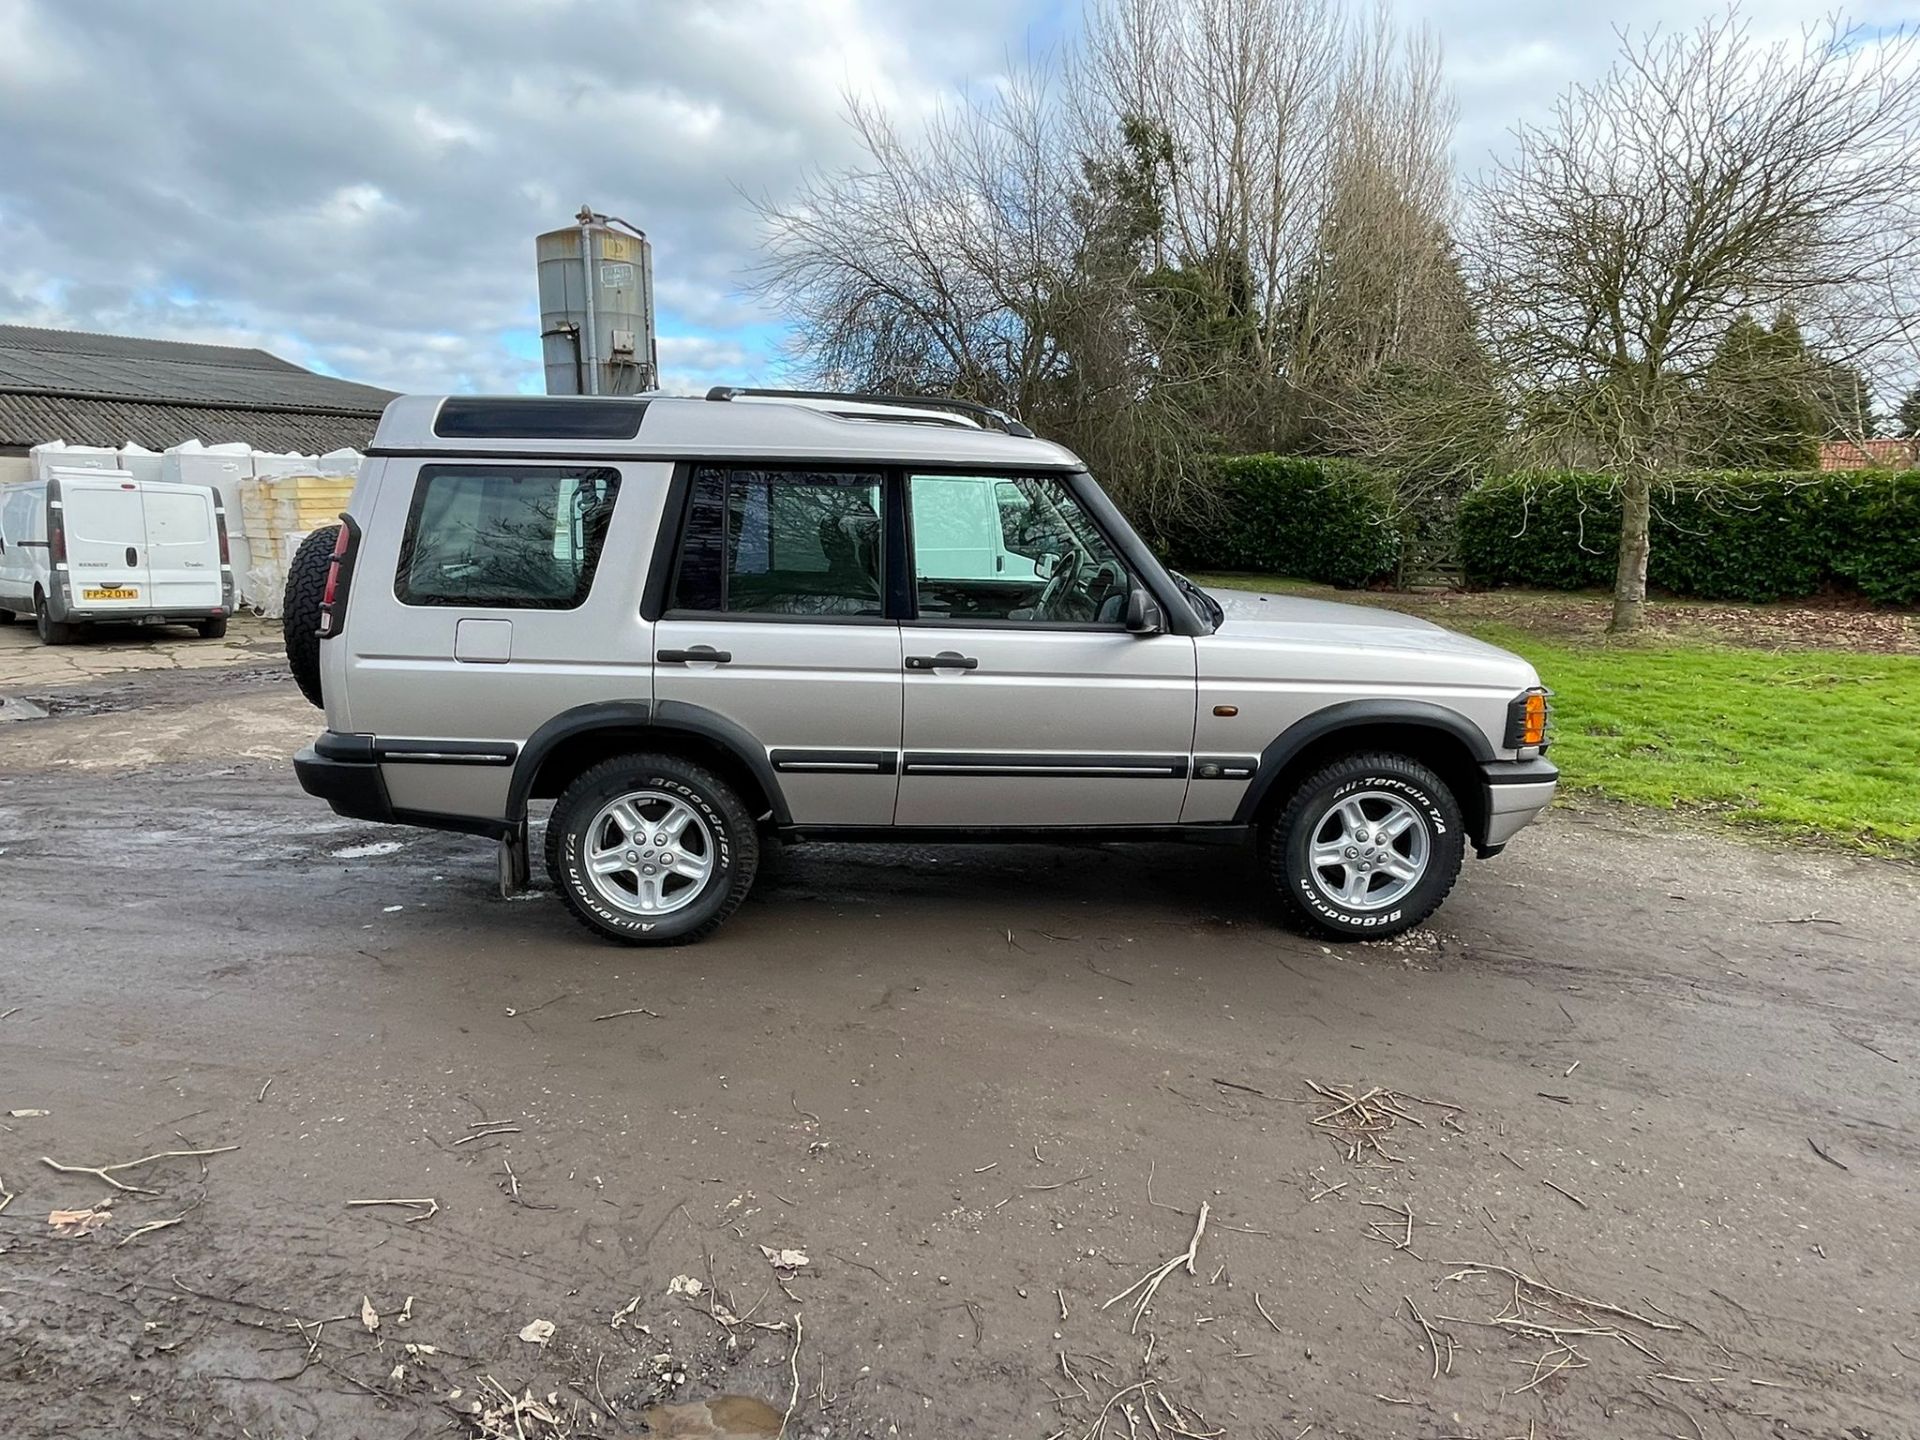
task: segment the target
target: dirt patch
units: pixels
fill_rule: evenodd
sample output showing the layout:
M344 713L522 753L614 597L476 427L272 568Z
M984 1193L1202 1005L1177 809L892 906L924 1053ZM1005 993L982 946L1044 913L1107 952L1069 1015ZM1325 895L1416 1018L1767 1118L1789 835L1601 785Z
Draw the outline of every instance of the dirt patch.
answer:
M0 926L34 951L1 985L0 1098L46 1116L0 1119L0 1176L16 1197L0 1217L0 1368L26 1433L466 1435L514 1395L525 1434L634 1435L643 1405L734 1391L795 1414L790 1434L955 1436L1154 1433L1345 1436L1902 1433L1917 1425L1905 1246L1914 1232L1920 991L1901 938L1920 930L1920 883L1906 870L1562 815L1465 876L1435 929L1392 945L1333 947L1275 928L1250 869L1211 849L793 849L714 941L679 951L622 951L578 934L549 894L497 900L489 849L458 837L364 826L316 813L278 765L195 765L108 774L27 772L0 783ZM98 1168L167 1150L239 1148L108 1173L158 1193L136 1196L38 1159ZM115 1198L109 1224L83 1239L53 1236L46 1215ZM75 909L75 876L114 909ZM1165 1272L1143 1312L1138 1281Z

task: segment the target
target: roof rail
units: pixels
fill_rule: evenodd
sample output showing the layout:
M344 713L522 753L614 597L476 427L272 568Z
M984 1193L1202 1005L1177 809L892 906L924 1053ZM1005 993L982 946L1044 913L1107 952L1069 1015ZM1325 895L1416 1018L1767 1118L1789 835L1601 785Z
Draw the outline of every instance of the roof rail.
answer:
M997 409L973 402L947 397L742 387L721 385L711 388L705 398L710 401L730 401L741 396L775 399L841 400L866 404L949 410L985 421L1009 435L1021 438L1034 438L1034 432L1022 422Z

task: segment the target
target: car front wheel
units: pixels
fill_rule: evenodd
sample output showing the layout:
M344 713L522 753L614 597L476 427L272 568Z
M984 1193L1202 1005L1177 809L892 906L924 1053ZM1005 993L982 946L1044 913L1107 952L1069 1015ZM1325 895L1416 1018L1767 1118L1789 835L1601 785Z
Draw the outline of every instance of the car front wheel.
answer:
M1380 938L1403 933L1428 917L1451 891L1463 860L1465 839L1460 807L1449 789L1430 769L1403 755L1371 753L1346 757L1313 774L1300 785L1264 836L1264 862L1275 886L1302 920L1318 932L1343 938Z
M632 755L601 762L576 778L556 802L546 834L546 859L551 880L575 916L598 934L628 944L677 944L706 937L739 907L750 889L758 866L758 836L747 808L729 786L702 767L672 756Z

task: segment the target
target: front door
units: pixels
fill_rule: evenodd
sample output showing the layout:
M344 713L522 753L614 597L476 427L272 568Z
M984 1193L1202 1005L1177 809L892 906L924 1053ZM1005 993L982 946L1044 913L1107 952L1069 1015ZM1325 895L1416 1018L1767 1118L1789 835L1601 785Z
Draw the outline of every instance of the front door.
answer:
M1132 634L1123 626L1133 576L1060 477L1021 478L915 475L908 482L915 616L903 626L904 748L896 820L902 826L975 827L1124 826L1176 823L1185 797L1195 722L1196 657L1190 637Z
M655 628L655 695L663 710L674 702L697 708L766 751L795 824L820 826L882 826L892 823L901 732L901 644L899 624L886 616L883 522L886 479L876 472L706 465L694 467L688 517L665 610Z

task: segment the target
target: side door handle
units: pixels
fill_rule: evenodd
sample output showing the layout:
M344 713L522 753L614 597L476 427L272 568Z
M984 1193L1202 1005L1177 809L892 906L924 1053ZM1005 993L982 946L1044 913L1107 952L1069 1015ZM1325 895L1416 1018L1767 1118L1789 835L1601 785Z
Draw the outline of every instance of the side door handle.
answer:
M728 664L733 658L730 651L722 651L706 645L698 645L687 649L661 649L656 652L655 659L657 663L678 664L697 663Z
M953 651L944 651L934 656L907 655L904 662L907 669L927 671L943 669L976 670L979 664L977 658L965 656Z

